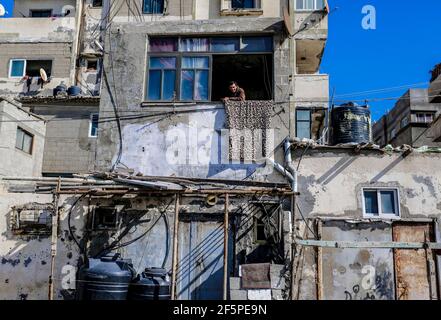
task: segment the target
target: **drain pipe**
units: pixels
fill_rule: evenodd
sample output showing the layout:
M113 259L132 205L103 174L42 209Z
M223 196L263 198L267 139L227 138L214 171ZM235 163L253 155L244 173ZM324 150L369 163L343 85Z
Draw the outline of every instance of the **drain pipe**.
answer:
M297 171L292 161L291 148L291 144L290 139L288 136L284 141L284 149L285 161L288 168L293 177L292 184L292 188L294 192L298 192L297 173Z
M285 161L287 165L288 169L273 160L269 158L266 158L266 162L274 167L277 171L283 175L290 181L292 190L297 193L298 191L297 175L297 171L293 164L291 154L291 143L289 137L287 137L284 141L284 151Z

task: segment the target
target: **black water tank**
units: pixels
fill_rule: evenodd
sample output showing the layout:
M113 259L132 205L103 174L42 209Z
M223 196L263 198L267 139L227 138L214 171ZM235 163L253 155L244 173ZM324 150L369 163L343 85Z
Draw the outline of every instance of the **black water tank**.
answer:
M146 268L144 272L140 275L130 284L129 293L129 300L170 300L171 295L170 292L170 283L167 279L167 270L160 268Z
M53 96L55 97L57 96L59 92L62 92L66 93L67 91L67 86L63 83L59 84L61 85L56 86L53 90Z
M133 269L131 260L124 260L119 257L119 254L112 254L99 258L101 259L89 259L88 264L81 269L80 274L80 279L81 283L79 287L82 288L82 299L87 300L127 300L129 285L136 273Z
M359 106L353 103L349 103L333 108L332 113L332 127L333 145L353 143L357 144L370 142L371 138L371 118L370 111L367 106Z

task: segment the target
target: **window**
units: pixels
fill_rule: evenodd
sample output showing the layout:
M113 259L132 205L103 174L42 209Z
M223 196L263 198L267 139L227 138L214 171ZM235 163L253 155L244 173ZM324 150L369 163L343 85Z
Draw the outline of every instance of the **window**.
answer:
M40 77L40 69L44 69L48 77L50 76L51 72L52 65L52 61L50 60L27 60L26 63L26 70L25 74L28 76L33 77Z
M21 78L26 75L30 77L40 77L40 69L44 69L49 78L51 74L52 62L51 60L35 60L15 59L10 60L9 75L10 78Z
M209 66L209 57L182 57L181 78L181 100L196 100L194 101L208 100L208 88Z
M92 3L92 7L102 7L102 0L93 0Z
M33 140L33 135L22 129L23 128L18 127L17 129L16 136L16 148L25 152L29 154L32 154Z
M98 60L96 59L92 59L94 60L86 60L86 72L96 72L98 67Z
M12 78L22 78L25 74L26 64L26 60L22 59L12 59L14 60L10 60L9 73L9 77Z
M273 46L273 40L271 36L238 36L232 37L226 36L224 37L153 37L149 39L149 46L147 90L146 97L149 101L207 101L211 100L218 101L225 96L229 81L237 81L242 88L246 91L247 99L252 100L271 100L273 93L272 56Z
M422 112L417 112L413 114L413 121L419 123L431 123L434 119L434 113Z
M117 228L119 220L119 214L117 208L113 207L107 207L101 206L93 209L92 226L92 230L96 231L105 230L114 230Z
M25 234L29 235L46 234L50 234L51 232L53 210L53 206L50 204L45 204L31 203L29 204L12 208L11 230L14 234L18 235Z
M176 57L151 57L149 63L149 73L148 96L148 100L173 100L175 96L175 90L177 59Z
M256 0L232 0L232 9L251 9L256 8Z
M97 137L98 135L98 129L99 115L97 114L93 114L90 116L89 131L89 137Z
M392 139L396 137L396 130L397 132L396 128L393 128L390 133L390 139Z
M403 119L402 117L400 124L401 128L403 128L407 126L409 122L408 118L406 115Z
M262 218L260 218L254 217L254 242L258 244L266 244L267 242L267 238L265 234L265 224Z
M301 139L305 138L307 139L311 139L311 111L308 109L297 109L296 112L296 137Z
M30 10L30 17L38 18L45 17L51 17L52 15L52 9L34 9Z
M373 217L390 218L399 217L399 212L398 189L389 189L385 188L383 189L363 189L363 211L365 217Z
M307 11L314 10L322 10L325 6L325 0L296 0L296 10L309 10Z
M164 0L144 0L143 5L143 13L148 14L162 14L164 11Z

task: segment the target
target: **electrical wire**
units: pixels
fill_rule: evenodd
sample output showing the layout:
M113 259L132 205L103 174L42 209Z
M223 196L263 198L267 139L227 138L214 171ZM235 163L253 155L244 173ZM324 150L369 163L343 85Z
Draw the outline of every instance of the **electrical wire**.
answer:
M312 230L304 216L297 202L296 201L296 206L302 218L305 223L306 227L309 229L316 239L318 239L318 237L314 230Z
M71 224L71 217L73 209L81 199L82 199L87 195L90 193L85 193L75 200L75 201L71 206L69 210L67 220L69 233L75 243L78 247L80 251L80 253L84 253L84 249L85 248L81 247L80 243L73 232Z

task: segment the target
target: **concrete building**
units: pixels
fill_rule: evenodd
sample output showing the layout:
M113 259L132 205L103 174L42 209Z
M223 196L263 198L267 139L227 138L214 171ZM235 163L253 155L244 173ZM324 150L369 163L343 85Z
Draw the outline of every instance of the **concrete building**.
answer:
M429 89L410 89L398 100L392 110L385 115L373 125L373 138L376 144L383 146L390 144L394 146L399 146L406 144L414 147L429 146L441 146L438 142L434 141L433 137L429 133L428 128L441 112L441 104L434 102L429 97Z
M69 176L75 173L86 173L94 170L95 149L98 120L99 99L102 69L102 31L107 20L103 16L102 5L95 1L89 0L32 1L26 0L14 1L13 18L0 19L0 56L3 63L0 67L0 93L22 102L24 107L48 120L43 162L43 175L52 175ZM57 93L54 89L61 85L66 89L75 86L79 90L72 95L65 92ZM47 80L43 78L46 73Z
M32 176L36 177L41 176L46 128L46 124L44 119L26 110L20 103L4 97L0 97L0 135L1 139L0 150L0 157L1 161L0 170L0 176Z
M22 97L20 100L23 106L47 120L45 144L43 156L42 176L57 176L68 177L78 173L87 173L94 172L96 143L98 133L99 121L98 115L99 109L99 97L85 96L80 96L76 97L64 97L59 98L51 97Z

